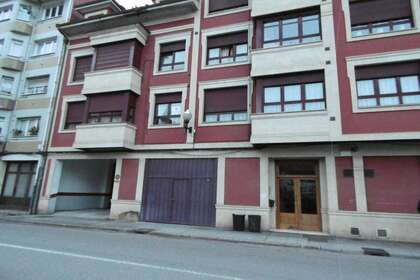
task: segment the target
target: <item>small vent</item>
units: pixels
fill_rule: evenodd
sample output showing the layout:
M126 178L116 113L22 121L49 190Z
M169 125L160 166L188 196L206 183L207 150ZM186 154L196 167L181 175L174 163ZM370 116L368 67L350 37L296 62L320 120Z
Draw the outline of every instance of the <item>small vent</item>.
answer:
M375 171L371 169L366 169L365 171L364 169L364 174L366 178L371 178L375 177Z
M353 227L351 227L350 232L351 235L354 236L360 236L360 232L359 228Z
M386 229L378 229L377 232L377 237L380 238L386 238L388 237L388 233Z
M343 172L343 176L346 177L354 177L354 174L352 169L344 169Z

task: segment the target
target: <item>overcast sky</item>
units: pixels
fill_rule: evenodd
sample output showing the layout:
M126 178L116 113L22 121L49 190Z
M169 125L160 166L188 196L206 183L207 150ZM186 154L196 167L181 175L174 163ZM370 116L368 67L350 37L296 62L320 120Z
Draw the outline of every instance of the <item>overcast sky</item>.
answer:
M127 9L140 6L147 4L151 4L152 2L152 0L118 0L116 1Z

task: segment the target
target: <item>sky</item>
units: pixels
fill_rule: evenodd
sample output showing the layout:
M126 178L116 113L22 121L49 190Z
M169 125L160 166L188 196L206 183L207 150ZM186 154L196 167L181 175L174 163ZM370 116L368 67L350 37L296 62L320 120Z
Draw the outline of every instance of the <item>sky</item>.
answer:
M140 6L147 4L152 4L152 0L118 0L116 1L127 9Z

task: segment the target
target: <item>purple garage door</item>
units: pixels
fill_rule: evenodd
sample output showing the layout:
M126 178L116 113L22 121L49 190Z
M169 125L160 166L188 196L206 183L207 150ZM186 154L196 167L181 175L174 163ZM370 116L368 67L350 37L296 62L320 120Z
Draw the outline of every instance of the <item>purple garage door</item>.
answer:
M193 225L208 226L215 226L215 221L216 188L217 180L217 160L213 159L168 159L162 160L147 160L145 176L141 217L143 221Z

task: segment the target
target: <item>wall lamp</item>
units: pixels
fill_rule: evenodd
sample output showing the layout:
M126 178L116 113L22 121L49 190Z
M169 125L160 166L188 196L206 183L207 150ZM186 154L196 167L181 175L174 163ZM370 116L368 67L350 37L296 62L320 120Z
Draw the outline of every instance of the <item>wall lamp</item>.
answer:
M182 115L183 120L184 124L184 128L186 132L191 133L193 132L193 127L191 126L189 126L189 124L192 118L192 114L191 114L190 110L186 110Z

